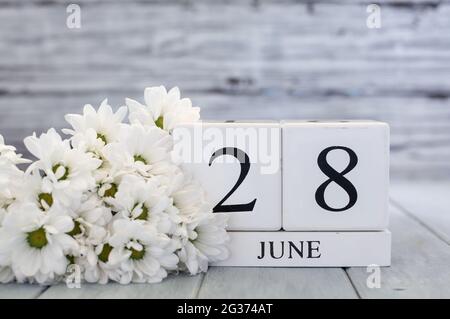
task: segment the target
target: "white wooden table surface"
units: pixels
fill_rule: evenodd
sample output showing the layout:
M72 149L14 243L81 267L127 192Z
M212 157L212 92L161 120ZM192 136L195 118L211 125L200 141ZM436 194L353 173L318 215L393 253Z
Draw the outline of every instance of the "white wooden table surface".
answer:
M172 276L159 284L136 284L123 286L119 284L98 285L82 284L80 288L69 289L63 284L54 286L20 285L16 284L0 285L0 298L181 298L450 298L450 184L422 182L393 183L391 190L391 223L390 228L393 237L392 250L392 267L381 268L381 288L367 288L366 282L368 275L365 268L235 268L213 267L205 274L194 276Z

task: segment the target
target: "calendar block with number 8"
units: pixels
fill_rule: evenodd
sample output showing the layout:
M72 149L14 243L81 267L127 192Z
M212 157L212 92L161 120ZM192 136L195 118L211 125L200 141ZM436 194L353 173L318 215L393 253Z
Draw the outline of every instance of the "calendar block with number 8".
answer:
M388 223L389 145L389 126L384 123L371 121L282 121L283 192L283 228L288 231L305 230L333 230L337 231L354 230L381 230L386 228Z

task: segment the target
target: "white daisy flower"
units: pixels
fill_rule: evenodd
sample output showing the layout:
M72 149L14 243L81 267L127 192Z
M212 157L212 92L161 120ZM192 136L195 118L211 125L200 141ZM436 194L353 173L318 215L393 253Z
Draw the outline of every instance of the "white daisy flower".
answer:
M74 148L78 149L86 153L90 153L93 157L101 161L101 165L95 170L93 174L96 181L98 182L106 178L111 170L111 166L108 161L104 157L102 151L105 145L102 139L97 136L98 135L94 129L90 128L84 132L75 134L70 140L71 144Z
M0 207L0 228L1 228L3 221L7 213L7 212L6 208L2 207Z
M105 226L110 222L112 218L111 209L105 206L102 200L95 193L89 192L83 196L83 198L77 205L70 209L68 214L75 219L82 219L84 224L88 225L92 225Z
M106 284L110 280L118 282L120 279L123 272L117 264L113 265L109 260L109 256L111 252L112 248L107 242L96 245L86 245L82 246L82 256L76 259L76 263L82 267L84 278L87 282L93 283Z
M172 158L173 139L169 132L181 122L193 122L199 120L199 108L193 107L190 99L182 98L177 87L167 92L163 86L145 89L145 106L131 99L125 100L130 112L130 124L122 123L127 112L126 105L114 112L105 99L96 111L91 105L84 105L83 114L70 114L65 117L72 128L62 131L72 136L66 141L52 128L38 137L34 134L24 140L25 146L38 159L23 173L16 165L28 162L15 153L15 147L5 145L0 134L0 282L35 282L46 284L62 279L68 265L75 264L81 267L83 277L87 282L106 283L110 280L122 283L137 282L160 282L170 271L185 270L193 274L207 270L208 263L225 259L228 254L227 247L226 216L213 214L200 185L186 176Z
M115 114L110 105L109 106L106 98L102 102L97 111L89 104L85 104L82 115L78 114L67 114L65 117L66 121L71 125L73 129L63 129L63 133L75 136L78 134L82 135L75 138L75 140L81 139L81 136L86 135L88 130L90 129L94 130L96 134L95 137L99 140L100 144L97 144L96 147L100 147L109 143L117 141L117 140L120 135L120 130L121 124L126 115L127 111L126 107L120 107Z
M180 215L189 216L195 216L195 215L207 213L212 211L212 206L206 199L205 193L203 189L199 183L193 180L185 175L184 175L179 178L174 183L174 189L170 195L173 200L173 204L179 211Z
M114 219L123 218L127 218L131 220L135 220L152 223L161 233L168 233L173 229L174 225L169 216L165 211L170 206L171 202L164 189L160 184L157 178L145 179L135 175L125 175L119 186L118 191L114 198L104 199L113 206L114 211L117 212Z
M107 242L109 235L109 224L103 226L99 226L95 224L87 224L86 221L80 221L80 234L74 236L79 246L78 255L76 252L71 255L71 262L81 266L84 278L87 282L105 284L110 280L119 281L121 272L118 265L113 265L109 260L109 255L112 249L112 248Z
M122 133L117 142L106 145L103 151L104 156L111 166L112 175L118 172L125 173L132 173L136 172L143 176L148 177L161 174L167 174L171 172L174 166L170 161L170 150L172 146L172 141L169 135L156 128L147 128L141 125L136 124L128 126L122 130Z
M13 281L14 279L14 274L11 269L10 267L1 267L0 265L0 283L5 284Z
M229 240L229 236L225 229L228 217L227 215L210 213L206 214L201 214L189 219L192 219L182 224L186 235L179 237L183 247L177 252L180 259L181 268L185 268L193 275L199 272L206 272L208 268L208 263L219 261L228 258L229 252L226 244Z
M6 254L6 256L2 256L0 252L0 263L4 264L0 266L0 283L6 283L10 282L14 279L14 275L10 267L10 260ZM2 207L0 207L0 231L2 226L4 218L6 215L6 209ZM0 240L2 239L0 235Z
M68 251L76 250L77 245L74 239L67 234L74 228L73 220L68 216L52 213L54 214L43 213L35 204L29 203L24 203L21 207L9 212L4 219L3 226L0 230L0 265L10 264L13 271L18 281L23 281L29 278L33 278L40 283L46 283L65 273L68 262L66 255Z
M177 125L184 122L195 122L199 120L200 116L199 114L200 110L198 107L192 107L192 103L190 99L186 98L181 99L178 87L173 87L168 93L164 86L146 88L144 92L145 105L142 104L132 99L126 98L126 104L129 109L129 118L131 123L140 123L144 125L154 125L169 132Z
M85 105L83 111L83 115L75 114L68 114L65 118L67 122L71 125L73 129L63 129L62 131L67 134L72 135L71 139L71 143L74 147L93 154L93 156L101 161L101 165L94 173L95 180L98 182L107 179L111 169L111 165L103 156L103 149L106 144L116 142L121 135L122 127L126 125L121 123L127 114L127 107L121 107L114 113L106 98L101 104L97 111L89 104Z
M108 175L98 183L97 195L98 194L109 206L108 202L110 198L114 198L118 190L118 185L119 185L123 175L117 174L113 174L115 175Z
M67 256L71 264L77 264L82 267L83 271L88 272L90 277L90 282L106 281L109 277L106 273L101 271L98 264L98 257L95 253L95 248L102 245L108 237L109 232L108 227L112 217L111 210L103 204L103 201L94 193L87 193L82 199L78 205L73 205L67 214L72 217L74 224L74 228L67 234L73 237L76 241L78 245L76 250L68 252Z
M21 187L16 190L16 202L12 205L11 210L16 212L18 208L14 207L14 205L18 205L19 207L24 203L33 203L43 211L47 211L51 210L58 211L65 210L67 207L62 204L59 199L52 194L52 189L53 189L49 180L44 178L40 175L38 169L22 176L20 180ZM76 198L78 203L78 198L81 198L82 192L77 192L77 195L73 193L71 195L72 198Z
M15 149L13 146L5 145L4 142L3 136L0 135L0 208L4 208L10 204L14 200L16 196L16 191L21 187L20 181L23 175L22 171L18 169L16 165L19 164L28 163L29 161L25 159L21 158L21 155L15 153Z
M61 200L65 205L69 205L74 192L81 191L86 191L95 187L95 180L92 173L101 165L101 161L93 157L91 153L87 153L75 148L71 148L70 144L68 140L62 140L60 135L53 129L51 129L46 133L41 134L39 138L35 135L25 138L24 142L27 148L38 160L29 166L27 173L36 169L42 170L45 175L44 182L47 182L48 191Z
M75 228L78 226L76 233L72 235L78 243L79 250L71 253L71 263L74 263L81 267L82 271L83 277L87 282L105 284L110 280L117 281L120 279L120 270L118 265L113 265L109 260L109 256L112 248L108 243L112 218L112 214L110 208L105 206L96 194L92 194L89 198L73 212L69 213L74 219Z
M76 205L73 205L68 211L68 215L72 218L74 225L73 229L68 234L76 239L80 245L99 245L104 241L108 234L108 225L112 219L112 214L110 208L104 205L103 201L94 193L89 193L84 195L81 201ZM78 251L73 253L73 257L78 257L82 254L77 254Z
M83 132L77 133L71 137L70 142L71 140L71 145L75 148L81 149L86 152L90 152L94 154L94 156L101 159L101 151L105 144L102 138L98 137L98 133L92 128L88 128Z
M125 284L130 282L149 283L162 281L167 275L167 270L173 270L177 269L178 259L174 252L176 248L173 241L168 237L158 232L153 228L136 221L132 221L124 219L119 219L114 222L113 227L114 231L109 241L113 248L109 257L112 264L120 264L120 267L123 272L119 282Z
M17 154L16 152L16 148L13 146L9 145L5 145L3 136L1 134L0 136L0 162L3 162L15 165L20 164L27 163L31 162L27 159L23 159L21 154Z

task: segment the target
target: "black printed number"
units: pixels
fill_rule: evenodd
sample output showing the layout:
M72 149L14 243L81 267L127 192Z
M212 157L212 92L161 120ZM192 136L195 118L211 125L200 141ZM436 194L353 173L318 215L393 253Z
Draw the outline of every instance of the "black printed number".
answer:
M250 169L250 160L247 154L243 151L237 148L233 147L225 147L218 150L213 153L209 161L209 166L211 166L214 160L219 157L225 155L231 155L239 160L241 169L239 177L236 183L233 187L217 205L213 208L213 212L216 213L244 212L253 211L256 202L256 198L251 202L246 204L226 205L223 204L237 189L241 184L244 180L248 173Z
M321 170L329 179L319 186L315 194L315 198L318 205L323 209L334 212L339 212L347 210L354 206L358 197L357 191L353 184L347 179L344 176L352 170L358 164L358 158L356 154L352 149L342 146L332 146L323 150L319 155L317 161L318 165ZM337 208L330 207L325 201L324 194L326 189L331 182L334 182L346 191L349 197L349 202L345 207ZM334 150L343 150L349 155L350 161L346 168L341 172L337 172L334 168L330 166L326 159L329 152Z

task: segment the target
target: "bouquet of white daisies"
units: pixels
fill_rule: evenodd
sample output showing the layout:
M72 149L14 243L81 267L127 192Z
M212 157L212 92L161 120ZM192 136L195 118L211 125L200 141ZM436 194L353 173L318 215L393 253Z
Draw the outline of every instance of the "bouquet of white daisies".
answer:
M207 271L208 263L228 258L226 220L223 215L213 214L201 187L187 176L172 159L173 139L170 132L179 122L199 121L199 108L193 107L189 99L180 97L178 87L168 91L162 86L145 89L145 104L126 98L126 105L114 112L105 99L96 111L90 104L85 106L82 114L67 114L66 119L71 128L61 130L71 138L64 139L52 128L37 137L35 133L24 140L25 146L37 159L23 172L16 165L31 162L16 154L14 147L6 145L0 135L0 282L36 282L42 284L54 283L64 278L68 266L76 264L86 282L106 283L110 280L125 284L131 282L148 283L159 282L171 272L185 271L191 274ZM129 123L123 122L128 112Z

